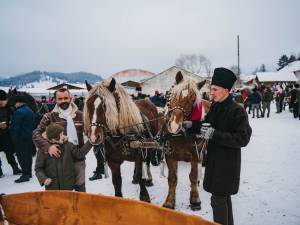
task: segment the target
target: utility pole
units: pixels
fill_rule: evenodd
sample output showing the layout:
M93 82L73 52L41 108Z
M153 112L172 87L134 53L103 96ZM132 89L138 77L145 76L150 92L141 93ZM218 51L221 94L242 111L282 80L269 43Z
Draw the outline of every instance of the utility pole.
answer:
M239 78L240 74L240 60L239 45L239 35L237 35L237 46L238 50L237 48L238 52L238 70L237 75Z
M237 35L237 48L238 60L238 64L237 79L237 86L241 86L240 73L240 56L239 41L239 35Z

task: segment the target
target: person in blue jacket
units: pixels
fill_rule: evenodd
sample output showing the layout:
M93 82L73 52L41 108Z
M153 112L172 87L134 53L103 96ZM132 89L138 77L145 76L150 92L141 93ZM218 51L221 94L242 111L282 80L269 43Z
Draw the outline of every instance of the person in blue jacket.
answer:
M26 98L22 95L17 95L15 98L15 105L16 109L13 114L10 127L10 132L12 141L16 152L17 158L20 164L22 170L22 174L20 178L14 181L18 183L29 181L32 176L32 159L33 151L32 153L33 146L32 137L32 133L35 127L35 116L32 110L27 106L26 102Z

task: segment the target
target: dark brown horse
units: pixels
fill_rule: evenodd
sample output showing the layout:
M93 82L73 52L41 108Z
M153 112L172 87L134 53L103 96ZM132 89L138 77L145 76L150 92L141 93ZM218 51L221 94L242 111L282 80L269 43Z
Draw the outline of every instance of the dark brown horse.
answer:
M164 148L165 150L165 157L169 171L168 178L169 189L167 198L163 206L169 208L175 208L175 194L177 182L177 171L178 161L191 162L191 171L189 175L191 184L190 199L190 205L192 209L197 210L201 209L201 203L198 190L198 165L201 161L201 150L204 143L204 139L198 139L193 136L187 134L182 124L184 120L189 120L196 107L198 107L198 114L201 113L199 119L203 120L210 107L210 102L202 99L199 91L205 83L205 81L197 83L192 80L183 80L182 72L178 72L176 76L176 85L171 90L168 100L168 109L166 123L166 128L167 136Z
M146 159L149 154L145 148L136 146L137 144L146 143L148 139L156 135L159 129L158 121L154 119L158 117L156 106L148 100L139 100L134 102L122 86L117 84L113 78L110 82L103 82L92 88L87 82L87 88L89 92L85 102L84 111L84 125L89 139L93 145L104 143L106 152L105 157L112 173L112 180L115 190L115 196L122 196L122 189L121 191L122 181L120 167L124 160L135 162L135 167L139 185L140 185L140 200L150 202L149 195L145 185L145 180L143 176L143 169ZM134 142L135 146L132 145Z

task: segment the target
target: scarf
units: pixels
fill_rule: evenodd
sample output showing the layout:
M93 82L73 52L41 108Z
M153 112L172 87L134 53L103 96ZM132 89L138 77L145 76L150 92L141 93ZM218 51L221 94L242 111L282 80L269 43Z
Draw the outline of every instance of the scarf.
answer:
M67 133L68 141L74 144L74 145L78 145L78 138L76 128L73 120L71 114L72 116L72 109L71 105L65 110L64 110L60 108L59 109L61 113L67 121Z
M203 104L201 100L197 105L196 103L191 114L188 119L190 121L201 121L202 117L202 104Z

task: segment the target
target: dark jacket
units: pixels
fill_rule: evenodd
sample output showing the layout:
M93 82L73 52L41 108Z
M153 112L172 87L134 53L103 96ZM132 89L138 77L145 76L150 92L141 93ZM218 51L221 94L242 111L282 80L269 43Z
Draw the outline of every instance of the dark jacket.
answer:
M253 104L260 104L261 102L261 95L257 92L252 92L254 93L250 95L250 103Z
M262 101L265 102L271 102L273 99L273 91L272 93L271 89L267 88L264 93L263 96Z
M41 185L44 186L44 181L48 178L52 179L51 185L45 186L46 190L73 190L75 186L75 175L74 160L80 160L84 159L86 154L88 153L92 146L88 141L82 148L78 147L69 142L63 143L65 144L60 144L61 154L59 158L52 157L48 154L46 154L42 151L38 151L36 161L35 167L36 175Z
M231 97L229 97L221 103L213 103L210 110L206 116L205 122L209 122L215 130L212 138L209 142L207 151L205 175L203 185L205 190L213 194L222 196L236 194L239 188L241 164L241 147L245 147L249 142L252 132L251 128L248 121L248 116L243 107L233 101ZM194 132L199 132L201 127L201 123L193 123Z
M10 131L8 131L8 127L10 122L10 118L12 114L10 108L6 106L4 107L0 107L0 123L3 122L5 122L7 126L7 128L5 129L0 129L0 136L4 135L8 135L6 134Z
M296 99L297 91L297 89L295 88L291 90L291 103L295 103Z
M17 110L13 113L13 114L10 126L10 130L11 138L14 144L17 145L23 145L29 142L31 143L32 141L32 133L35 127L35 116L32 110L25 104L15 109Z

